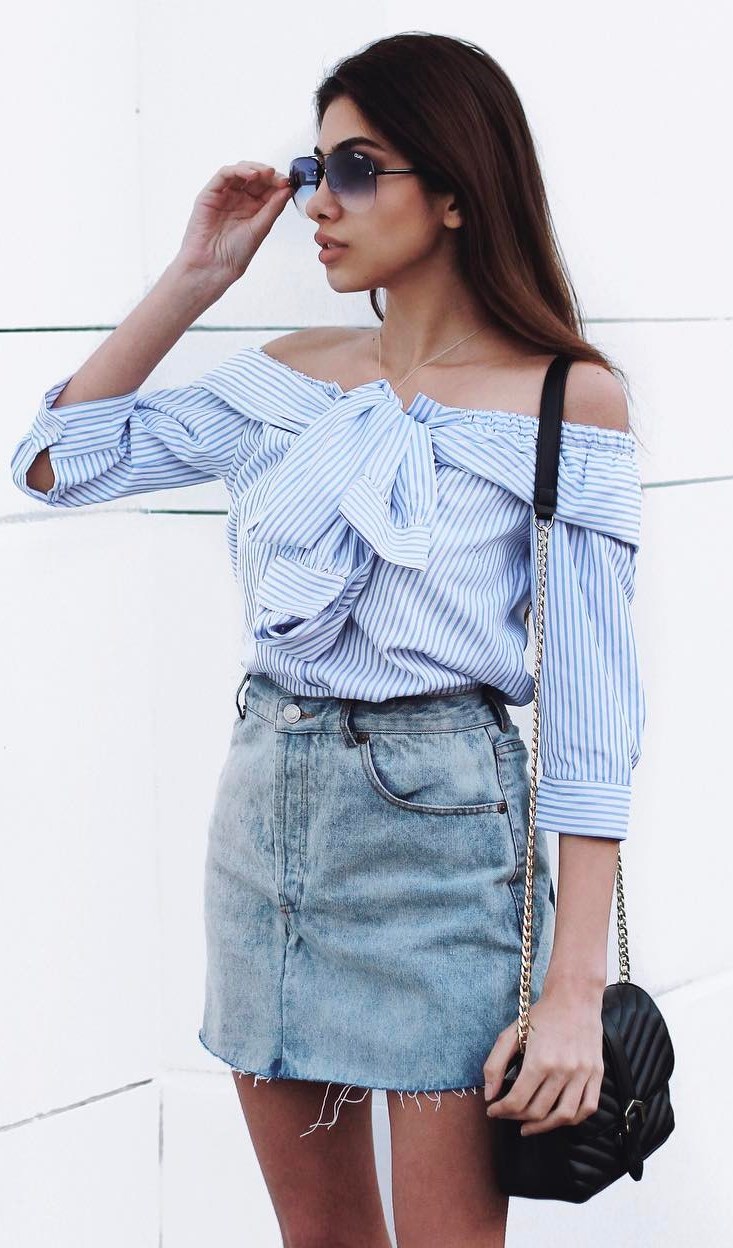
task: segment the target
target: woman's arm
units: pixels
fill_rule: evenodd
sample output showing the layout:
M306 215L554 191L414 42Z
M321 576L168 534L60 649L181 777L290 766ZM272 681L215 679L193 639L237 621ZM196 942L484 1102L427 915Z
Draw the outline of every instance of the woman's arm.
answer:
M215 277L187 268L184 261L175 258L143 299L75 372L51 405L54 410L67 405L125 395L138 389L194 321L224 293L226 285ZM30 488L47 494L54 487L55 479L48 446L37 454L26 473L25 480Z
M524 1123L520 1133L529 1135L580 1122L597 1110L604 1070L602 1044L602 1001L606 980L608 931L619 843L613 838L561 834L553 950L540 997L530 1009L530 1027L522 1070L511 1091L499 1101L488 1106L486 1114L518 1119ZM484 1067L486 1102L497 1096L508 1063L519 1048L515 1023L501 1032Z
M552 991L553 987L576 989L585 985L591 994L595 992L601 995L606 984L608 934L619 842L615 839L587 836L561 834L559 838L558 880L553 948L544 984L543 992Z
M584 459L567 451L567 489L585 491L586 511L598 522L593 503L614 503L602 513L610 531L587 524L583 513L577 525L560 520L553 525L548 558L542 676L540 682L540 755L543 773L537 790L537 832L556 832L560 835L557 895L552 953L539 998L530 1009L530 1028L520 1073L510 1091L486 1112L523 1121L522 1134L533 1134L580 1122L597 1110L604 1071L602 1013L607 964L608 931L619 843L627 835L633 767L638 760L646 706L631 618L641 488L635 464L618 438L596 443L590 438ZM604 377L594 396L594 373L574 365L567 378L578 378L573 392L579 421L626 433L625 399L615 378ZM497 1096L509 1062L519 1049L515 1022L501 1032L484 1066L487 1101ZM532 601L536 613L535 528L531 528Z
M25 493L51 505L80 505L133 493L213 479L219 472L182 472L175 457L161 448L159 471L149 471L157 449L144 430L139 438L142 473L133 471L120 444L129 438L124 429L127 406L134 411L138 390L187 329L240 278L292 195L287 176L259 162L242 161L220 168L197 196L179 252L147 295L74 373L46 395L30 431L15 447L11 463L14 481ZM103 485L92 483L102 461L107 477ZM170 387L153 393L175 403L175 391ZM184 422L191 415L190 388L186 389ZM110 439L110 430L117 422L119 437ZM75 453L76 463L62 463Z

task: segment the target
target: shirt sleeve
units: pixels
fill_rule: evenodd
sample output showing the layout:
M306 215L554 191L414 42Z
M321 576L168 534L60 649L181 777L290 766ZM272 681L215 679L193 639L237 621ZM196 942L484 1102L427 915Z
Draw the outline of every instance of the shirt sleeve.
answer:
M140 397L138 388L123 395L53 407L53 402L73 375L69 374L46 390L31 427L16 445L11 458L12 478L21 491L51 506L73 507L112 500L122 496L203 483L221 478L227 482L237 446L250 424L247 416L201 385L156 389ZM47 494L27 484L27 473L37 454L47 446L55 483Z
M539 755L542 774L537 786L536 827L551 832L626 839L630 808L632 771L639 759L646 714L646 703L630 611L634 595L637 546L605 533L558 520L556 515L549 531L544 614L544 634L540 681L540 726ZM538 530L531 522L531 599L535 623L537 603L536 566Z

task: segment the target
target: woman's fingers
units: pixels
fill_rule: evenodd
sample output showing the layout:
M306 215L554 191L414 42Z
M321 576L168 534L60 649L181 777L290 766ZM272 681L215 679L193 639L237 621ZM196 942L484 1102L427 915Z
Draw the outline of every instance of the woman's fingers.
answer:
M198 194L183 239L179 253L187 263L201 270L211 270L218 274L241 276L255 253L292 196L289 178L270 165L251 161L240 161L221 167Z
M520 1131L523 1136L542 1133L564 1125L569 1125L576 1122L586 1085L581 1078L572 1080L564 1086L556 1104L552 1104L548 1112L540 1111L539 1104L536 1110L531 1104L528 1112L522 1115L524 1121Z
M217 191L228 189L239 189L257 187L261 188L276 181L284 185L288 180L287 175L281 174L276 171L274 166L267 165L257 162L241 161L231 165L226 165L221 167L206 186L204 190Z
M549 1074L545 1077L539 1076L540 1082L529 1095L525 1092L525 1101L517 1108L510 1108L505 1110L505 1116L536 1121L544 1120L556 1104L568 1085L566 1077L560 1074Z
M500 1032L491 1051L483 1064L483 1072L485 1083L484 1095L487 1102L496 1096L503 1082L508 1064L517 1051L518 1047L517 1026L511 1023ZM503 1104L504 1097L499 1104Z

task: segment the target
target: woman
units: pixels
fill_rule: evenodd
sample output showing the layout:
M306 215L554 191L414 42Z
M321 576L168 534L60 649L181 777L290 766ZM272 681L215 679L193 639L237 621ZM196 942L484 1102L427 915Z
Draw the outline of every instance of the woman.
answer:
M199 195L179 253L154 288L79 370L48 389L35 422L12 456L16 484L50 506L71 506L221 478L232 496L226 530L245 613L245 677L209 829L205 895L208 962L202 1044L229 1065L286 1245L389 1245L371 1138L371 1088L386 1088L392 1135L393 1205L399 1248L504 1244L507 1205L494 1176L494 1117L521 1118L528 1134L580 1122L597 1108L602 1072L601 1006L617 845L627 834L631 772L638 759L646 709L630 617L642 497L623 387L603 354L587 342L557 249L531 134L517 94L497 63L473 43L412 32L380 40L341 63L316 92L318 138L313 157L296 157L287 176L251 160L221 168ZM242 275L291 197L315 226L329 287L336 292L369 291L378 329L305 329L239 352L190 386L137 393L148 375L193 321ZM507 1097L495 1098L518 1042L516 1025L528 796L527 750L506 708L532 701L533 679L523 662L529 613L536 608L532 506L539 401L547 366L560 351L571 355L561 440L558 503L548 560L537 825L531 1030L521 1074ZM546 833L560 834L556 913Z

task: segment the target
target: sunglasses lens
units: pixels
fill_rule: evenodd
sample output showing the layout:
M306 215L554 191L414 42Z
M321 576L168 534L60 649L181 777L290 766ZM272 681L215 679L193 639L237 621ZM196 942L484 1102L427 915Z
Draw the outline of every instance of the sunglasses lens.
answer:
M343 207L352 212L363 212L373 205L376 193L376 180L373 162L370 157L356 151L334 152L326 158L326 178L329 189ZM316 157L298 157L291 162L289 173L294 202L300 213L307 216L306 206L320 185L320 167Z
M328 158L327 171L327 179L329 187L342 206L352 212L362 212L368 210L374 203L376 192L376 180L374 166L370 157L358 151L343 151L334 153Z
M307 202L316 191L320 178L319 164L315 157L301 157L294 159L291 163L289 171L290 184L293 192L293 199L297 209L304 215Z

